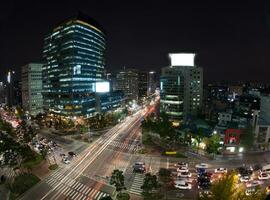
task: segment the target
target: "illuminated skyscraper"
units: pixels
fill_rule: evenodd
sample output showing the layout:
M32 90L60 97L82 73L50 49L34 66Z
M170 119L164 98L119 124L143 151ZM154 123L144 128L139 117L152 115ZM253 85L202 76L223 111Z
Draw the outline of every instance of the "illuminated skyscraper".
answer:
M79 14L64 21L52 29L52 31L45 37L43 55L44 60L43 73L43 81L44 107L46 111L70 117L80 116L89 117L95 112L95 82L102 81L103 78L105 62L104 55L106 47L105 35L103 29L92 19L82 14Z
M183 120L187 119L188 116L197 114L202 105L203 85L203 69L195 65L194 62L195 54L187 53L180 53L178 54L169 54L171 61L171 66L162 68L162 74L160 80L161 111L165 112L169 115L171 119L181 122Z
M34 115L34 116L38 114L43 112L43 108L42 87L42 64L36 63L31 63L22 67L22 105L24 110L29 112L29 114Z

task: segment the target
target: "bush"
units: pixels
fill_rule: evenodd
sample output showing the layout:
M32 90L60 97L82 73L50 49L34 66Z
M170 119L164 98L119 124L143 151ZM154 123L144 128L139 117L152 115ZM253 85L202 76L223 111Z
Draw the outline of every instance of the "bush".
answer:
M59 167L58 166L57 164L52 164L54 165L50 165L49 168L51 170L55 170Z
M22 164L23 167L27 168L31 168L36 165L40 164L43 160L43 159L42 155L38 154L36 154L34 158L33 156L33 159L25 162L23 163Z
M177 152L176 155L177 158L186 158L188 157L180 152Z
M22 174L16 177L15 178L13 184L11 186L11 192L17 195L21 195L22 194L36 184L41 180L33 174Z

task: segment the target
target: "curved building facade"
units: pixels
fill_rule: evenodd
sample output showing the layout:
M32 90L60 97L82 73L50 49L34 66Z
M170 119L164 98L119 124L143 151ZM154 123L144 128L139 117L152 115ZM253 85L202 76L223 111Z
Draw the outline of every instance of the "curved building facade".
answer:
M70 117L80 116L89 117L95 113L95 82L102 80L104 72L106 43L104 31L102 29L96 22L86 16L79 14L78 15L62 22L57 26L45 37L43 55L44 63L42 71L43 71L43 85L44 109L48 112Z

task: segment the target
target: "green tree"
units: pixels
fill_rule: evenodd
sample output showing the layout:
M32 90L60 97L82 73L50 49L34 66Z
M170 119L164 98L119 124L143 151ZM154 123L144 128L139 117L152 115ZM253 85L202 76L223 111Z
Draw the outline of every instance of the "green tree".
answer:
M171 190L172 188L173 190L173 181L171 171L165 168L160 168L159 172L158 173L159 180L161 184L161 194L164 194L165 195L165 199L167 199L167 191Z
M219 150L219 149L221 146L220 142L221 138L220 138L219 134L214 134L209 138L207 139L206 144L206 151L210 154L217 154Z
M199 200L249 200L253 199L260 200L264 200L266 196L264 192L262 190L258 189L250 196L245 195L245 191L244 188L238 185L238 178L237 173L233 172L223 176L223 177L213 183L210 190L211 194L211 195L204 193L199 198Z
M250 125L248 128L244 129L242 133L240 135L240 144L246 148L248 150L252 148L254 144L255 138L254 134L254 130Z
M103 197L99 200L114 200L109 196L105 196L107 197Z
M124 178L123 171L116 169L112 172L112 173L110 181L110 184L115 186L116 187L116 191L119 192L124 189L125 189L124 180Z
M205 137L205 133L204 133L202 128L199 128L197 132L194 134L192 134L197 143L197 152L199 152L199 145Z
M130 199L130 195L126 192L120 192L119 194L118 192L116 199L119 200L129 200Z
M144 198L144 200L147 200L158 199L158 194L157 192L160 187L160 185L159 183L156 175L152 175L149 173L148 172L145 176L143 184L141 187L142 191L143 189L142 195Z

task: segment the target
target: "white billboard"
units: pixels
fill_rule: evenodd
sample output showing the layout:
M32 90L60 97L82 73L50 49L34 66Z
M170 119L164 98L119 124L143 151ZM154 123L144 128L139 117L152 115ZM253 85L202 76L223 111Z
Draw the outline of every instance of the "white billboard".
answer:
M96 90L94 90L98 93L103 93L111 91L110 90L110 86L109 82L104 82L106 81L102 82L96 82L95 86L96 84Z
M171 66L194 66L194 59L196 54L192 53L172 53L170 54L169 55L169 56L171 60Z

